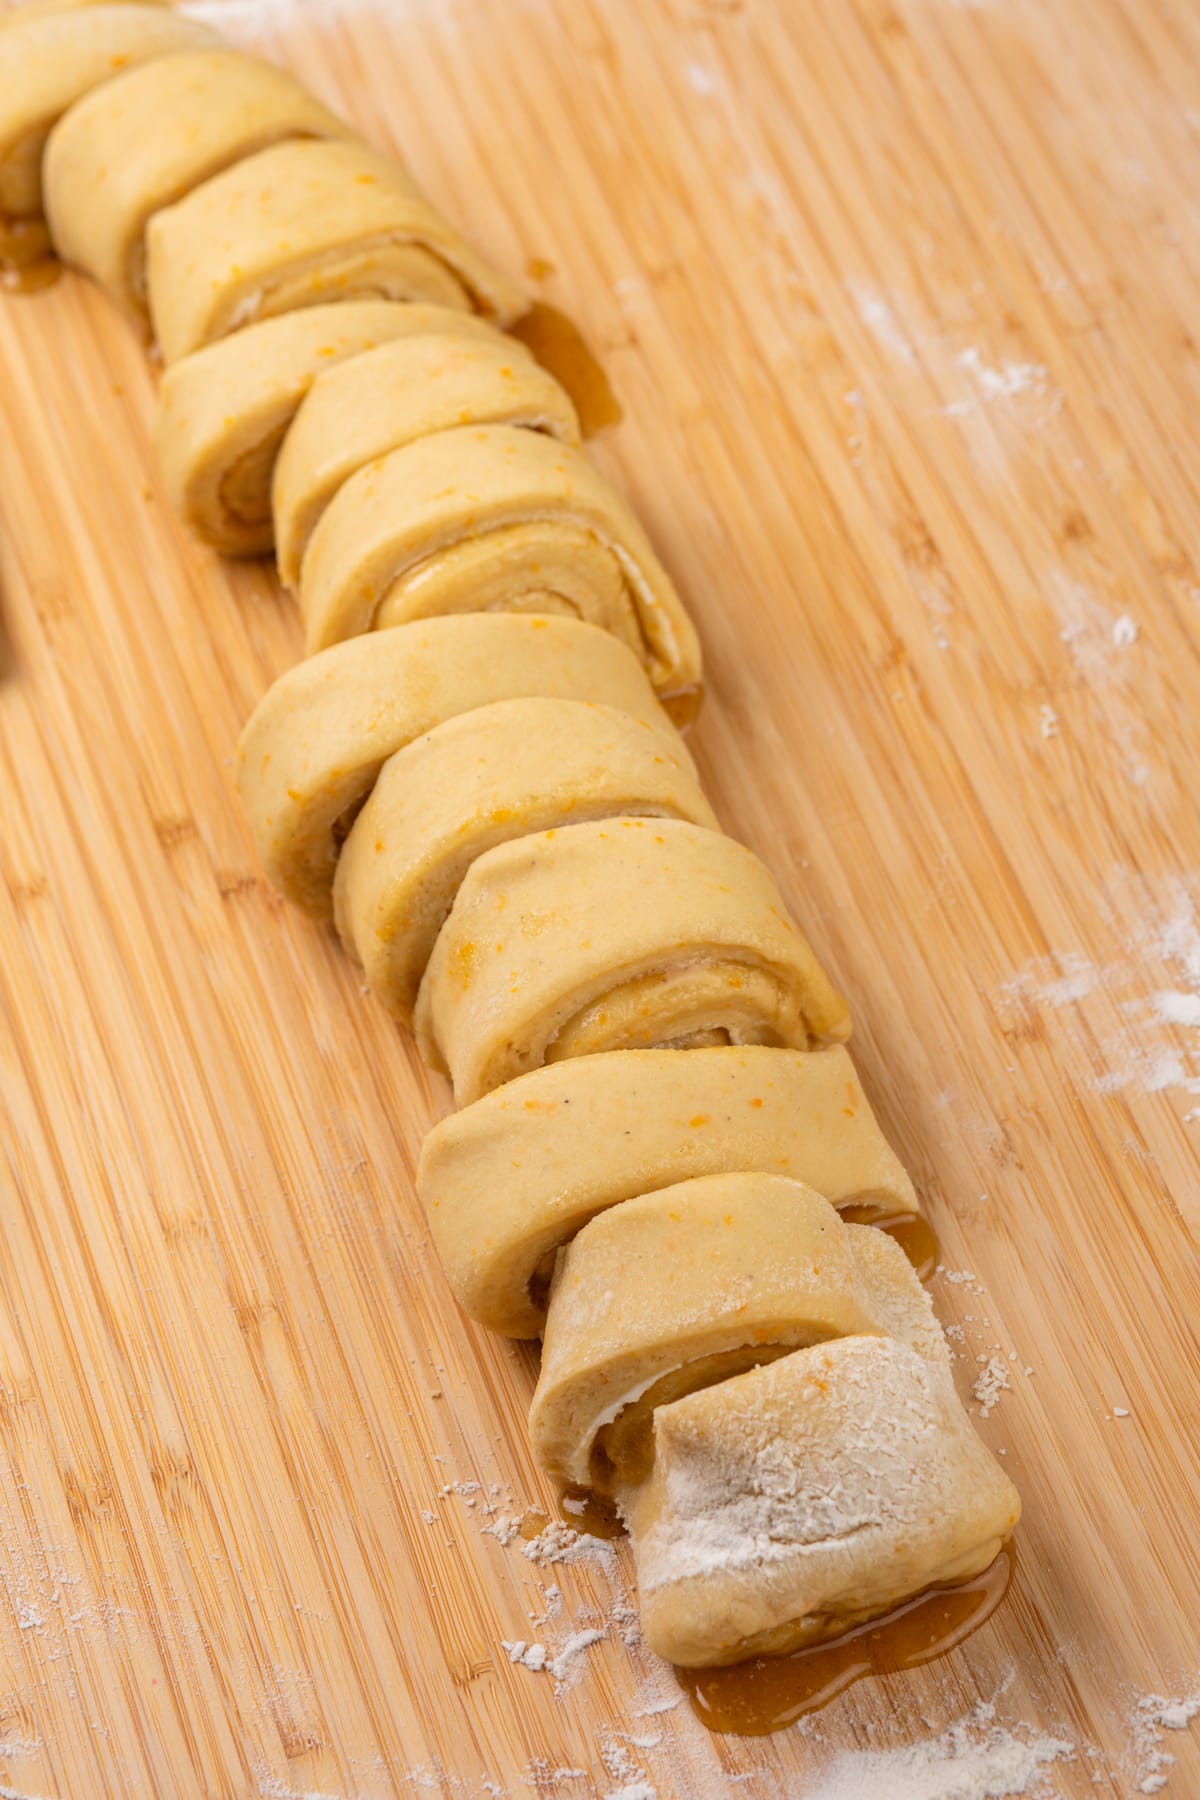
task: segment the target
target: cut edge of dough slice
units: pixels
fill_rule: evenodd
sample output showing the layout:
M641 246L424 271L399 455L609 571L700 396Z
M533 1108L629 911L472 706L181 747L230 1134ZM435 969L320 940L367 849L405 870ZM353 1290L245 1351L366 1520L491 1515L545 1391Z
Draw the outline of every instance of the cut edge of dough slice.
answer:
M417 992L438 932L473 861L490 849L517 837L585 820L629 816L685 819L714 828L717 824L681 738L665 720L656 725L611 706L563 697L519 696L458 714L402 748L384 764L340 851L334 885L334 920L345 948L364 969L369 987L399 1020L410 1025Z
M423 593L440 561L470 549L471 576L444 606L546 611L543 543L530 561L516 541L520 533L554 525L576 544L579 570L591 569L598 552L610 559L618 588L628 594L636 642L658 694L681 724L696 710L701 684L701 653L694 626L640 523L625 500L579 450L534 433L499 424L444 431L394 451L362 469L338 492L311 538L301 572L300 601L309 652L353 635L404 621L430 603ZM511 592L478 599L492 554L504 560ZM596 596L594 622L624 634L607 594ZM577 610L592 597L587 592L554 599Z
M528 306L523 290L480 257L461 234L434 209L397 162L356 141L294 140L261 151L196 187L187 197L153 215L146 231L150 316L166 363L259 319L341 298L414 300L479 311L501 325L513 322Z
M646 1484L626 1491L621 1503L633 1543L643 1633L652 1651L684 1667L717 1666L832 1638L933 1586L966 1580L989 1566L1014 1530L1022 1510L1016 1490L977 1433L956 1394L947 1363L890 1336L849 1336L799 1351L658 1409L654 1421L654 1464Z
M564 389L518 341L499 334L474 338L452 333L397 339L321 375L300 408L279 455L272 491L279 573L284 584L295 588L308 542L340 489L370 462L433 434L467 425L502 425L541 432L563 444L578 445L581 433L575 409Z
M310 387L323 371L394 338L432 333L506 342L496 328L477 315L441 307L396 301L333 302L260 321L183 357L163 373L154 435L165 489L173 508L200 537L226 555L242 557L268 554L273 546L272 483L279 450Z
M420 622L371 637L351 639L289 669L263 696L242 733L235 762L239 790L261 862L271 882L291 900L318 918L332 917L332 888L340 845L385 761L408 743L452 716L496 700L534 694L584 699L615 706L646 722L667 725L638 659L612 637L578 621L523 615L469 614Z
M415 1018L418 1046L430 1066L449 1073L460 1106L542 1063L598 1051L721 1043L775 1043L803 1049L842 1041L850 1034L849 1010L786 909L770 871L750 850L720 833L684 822L616 818L523 837L487 852L472 865L439 937L418 995Z
M283 140L352 136L352 130L281 68L225 45L173 52L128 70L93 90L66 113L49 136L43 168L44 205L54 247L62 259L91 277L129 311L146 320L144 229L153 214L239 161Z
M867 1205L889 1215L915 1214L919 1208L912 1182L879 1126L847 1050L839 1046L813 1052L757 1046L723 1046L711 1048L611 1051L542 1066L441 1120L423 1140L417 1186L450 1287L469 1317L511 1337L536 1337L544 1329L546 1296L556 1254L593 1218L619 1203L692 1177L750 1171L789 1176L817 1190L836 1207Z
M28 17L14 16L3 30L0 60L0 216L6 223L42 218L42 158L48 136L63 114L85 95L132 65L184 48L216 47L221 41L207 26L141 0L125 0L121 3L32 12Z

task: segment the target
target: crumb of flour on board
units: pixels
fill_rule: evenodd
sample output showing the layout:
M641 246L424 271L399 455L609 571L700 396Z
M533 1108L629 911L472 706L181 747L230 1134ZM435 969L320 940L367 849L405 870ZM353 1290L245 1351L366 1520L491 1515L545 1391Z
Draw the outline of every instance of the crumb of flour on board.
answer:
M1184 1696L1171 1699L1161 1694L1148 1694L1137 1700L1131 1711L1129 1723L1132 1740L1134 1769L1133 1778L1138 1794L1155 1795L1167 1787L1176 1757L1162 1747L1165 1733L1185 1731L1200 1714L1200 1688Z
M1155 878L1118 864L1096 885L1095 912L1100 925L1118 934L1125 954L1097 960L1079 948L1057 948L1024 964L997 992L1001 1006L1014 1012L1033 1007L1065 1010L1067 1039L1092 1061L1098 1042L1103 1062L1090 1068L1086 1086L1102 1095L1180 1093L1200 1096L1200 931L1195 896L1200 893L1200 871ZM1091 1027L1086 1038L1073 1035L1070 1013L1077 1006ZM1118 1026L1118 1035L1100 1030L1106 1013ZM1200 1107L1182 1115L1182 1123L1200 1122Z
M1074 1760L1077 1746L1068 1738L1038 1733L1027 1727L1005 1728L994 1723L995 1708L982 1704L934 1738L889 1750L844 1752L826 1766L804 1800L920 1800L994 1800L998 1796L1029 1796L1031 1800L1047 1800L1051 1790L1047 1772L1054 1764Z
M989 1358L979 1355L976 1360L984 1365L973 1385L972 1394L978 1405L979 1417L988 1418L1003 1393L1012 1390L1008 1369L1000 1356L994 1355Z

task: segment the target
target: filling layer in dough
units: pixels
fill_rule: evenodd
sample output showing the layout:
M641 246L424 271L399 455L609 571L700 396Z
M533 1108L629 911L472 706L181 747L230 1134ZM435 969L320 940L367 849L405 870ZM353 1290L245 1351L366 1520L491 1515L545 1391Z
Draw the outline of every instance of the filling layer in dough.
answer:
M501 424L541 431L567 445L579 444L579 422L566 392L516 340L498 335L474 340L452 334L396 340L321 375L299 411L277 462L273 499L279 572L285 584L296 586L306 546L326 509L347 481L381 456L436 433L465 425Z
M690 757L673 727L648 723L612 707L563 698L531 697L506 700L458 715L400 750L384 765L340 852L334 888L335 917L344 945L364 967L371 989L407 1024L438 932L471 865L486 850L523 835L583 820L625 815L681 818L716 829L716 820L700 788Z
M504 325L526 309L523 291L489 266L431 206L402 168L382 154L353 142L293 141L263 150L197 187L185 199L154 214L146 232L149 303L156 337L167 363L258 319L332 301L376 298L417 301L482 312Z
M540 1374L529 1417L533 1447L540 1466L555 1477L612 1494L645 1481L652 1461L652 1421L655 1408L807 1344L881 1328L874 1290L881 1278L918 1310L929 1305L901 1250L869 1227L845 1225L825 1198L786 1176L740 1173L694 1178L624 1202L593 1219L560 1255L550 1294Z
M836 1206L866 1205L894 1215L918 1210L912 1183L879 1127L847 1051L837 1046L814 1053L751 1045L701 1049L616 1051L544 1065L445 1118L425 1137L417 1182L437 1248L455 1296L471 1317L510 1336L535 1337L544 1328L546 1293L556 1254L591 1218L622 1202L692 1177L747 1171L789 1176L814 1188Z
M635 647L646 663L656 690L682 723L696 709L700 680L700 653L694 627L640 524L626 503L579 450L536 433L498 424L444 431L406 445L364 468L341 488L311 537L302 571L300 601L310 651L359 633L439 612L496 610L570 613L611 631Z
M396 338L422 336L507 342L496 328L477 315L441 307L390 301L335 302L261 321L186 356L166 370L160 386L156 444L166 490L173 507L201 537L229 556L260 556L273 548L272 484L279 451L311 384L326 370Z
M151 215L239 160L278 141L293 138L351 137L351 129L280 69L251 56L221 49L188 51L156 59L103 84L70 110L51 134L44 161L45 208L55 248L63 260L82 269L128 308L146 313L144 229Z
M292 901L319 917L332 917L332 888L339 847L386 761L402 747L452 717L500 699L534 695L579 699L613 707L647 723L666 729L666 719L636 658L609 635L574 620L508 615L471 614L421 622L339 645L290 669L265 694L242 733L237 756L238 785L259 856L268 877Z
M777 887L762 861L734 840L690 823L619 818L528 836L489 851L472 865L440 935L418 994L415 1023L419 1047L430 1065L450 1073L460 1106L540 1064L596 1051L721 1043L769 1043L805 1048L843 1040L850 1031L849 1011L787 913Z
M218 45L219 39L209 28L156 6L141 3L21 11L5 22L0 59L0 215L8 222L39 219L42 214L42 163L47 137L62 115L82 97L131 66L179 50Z
M989 1565L1018 1521L1021 1503L1012 1484L976 1433L955 1393L945 1344L937 1334L917 1346L898 1336L848 1336L803 1350L659 1408L654 1417L654 1465L645 1484L625 1490L621 1503L633 1539L643 1630L650 1649L680 1665L713 1666L788 1650L835 1635L937 1583L967 1579Z

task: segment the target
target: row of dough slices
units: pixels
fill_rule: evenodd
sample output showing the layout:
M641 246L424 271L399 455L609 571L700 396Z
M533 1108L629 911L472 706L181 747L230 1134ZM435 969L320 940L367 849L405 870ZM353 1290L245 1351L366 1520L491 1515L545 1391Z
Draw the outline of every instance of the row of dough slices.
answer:
M523 290L483 260L433 208L398 164L366 145L281 69L223 47L207 27L146 3L20 12L6 28L0 70L0 231L11 258L47 247L93 277L152 332L165 365L157 436L168 494L185 519L226 554L261 554L277 542L280 575L298 594L310 653L371 629L448 612L494 608L562 611L612 630L645 661L657 691L679 719L699 703L700 651L693 627L636 516L579 450L579 423L568 395L503 329L527 309Z
M52 244L152 329L164 362L158 438L168 493L200 534L229 554L276 552L282 579L296 590L312 655L272 687L242 735L237 776L261 859L275 885L316 917L331 917L374 989L451 1081L462 1109L429 1134L420 1188L452 1287L470 1314L511 1335L545 1335L530 1428L543 1467L615 1495L632 1530L648 1641L681 1663L715 1663L828 1635L930 1583L983 1568L1015 1522L1020 1503L959 1406L930 1303L896 1244L835 1209L915 1210L912 1187L878 1128L844 1049L850 1019L758 858L719 831L678 730L699 701L700 657L692 627L636 518L579 451L579 424L567 395L502 328L524 309L521 291L480 260L407 179L282 72L223 48L205 28L153 6L35 0L0 30L0 253L20 261Z

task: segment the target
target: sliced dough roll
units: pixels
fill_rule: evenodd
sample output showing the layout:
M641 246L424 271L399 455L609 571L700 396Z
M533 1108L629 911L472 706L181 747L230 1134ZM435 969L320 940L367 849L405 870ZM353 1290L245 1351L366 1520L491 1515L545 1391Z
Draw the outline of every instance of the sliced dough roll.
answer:
M272 483L279 450L301 404L320 373L394 338L431 334L507 342L499 331L479 316L442 307L387 301L330 303L264 320L184 357L165 371L160 387L155 439L168 498L194 531L228 556L254 556L269 552L273 546Z
M0 214L9 225L22 220L39 220L42 214L42 159L47 137L61 116L87 93L131 66L179 50L218 44L217 35L203 25L151 4L115 4L13 15L3 31L3 52L0 56Z
M918 1210L913 1185L880 1129L847 1052L839 1046L811 1053L752 1046L615 1051L544 1065L444 1119L424 1138L417 1185L454 1296L472 1318L512 1337L535 1337L544 1327L546 1293L557 1250L606 1208L695 1176L752 1171L789 1176L815 1189L836 1206L869 1205L891 1215Z
M795 1353L661 1408L654 1415L654 1468L643 1488L626 1490L622 1504L633 1540L643 1632L652 1651L682 1666L714 1666L791 1649L836 1635L933 1585L967 1579L988 1566L1018 1522L1021 1504L1014 1487L976 1433L955 1393L944 1347L932 1356L898 1336L850 1336Z
M501 424L537 430L567 445L578 445L581 433L574 407L562 387L517 341L497 333L493 339L470 340L454 335L394 341L322 375L300 409L277 462L273 499L279 572L286 585L296 586L306 546L326 509L347 481L367 464L413 441L463 425Z
M663 728L667 723L638 661L613 638L577 621L529 616L469 615L423 622L340 645L289 670L266 692L244 729L238 748L237 780L259 856L269 878L291 900L319 918L332 916L331 890L340 844L385 761L409 742L456 715L499 699L528 695L573 697L611 706Z
M700 650L694 628L638 520L624 500L578 450L527 431L497 425L450 430L403 447L364 469L341 489L313 534L303 568L300 601L310 651L359 633L438 613L487 610L564 612L606 628L643 656L660 697L686 715L694 710L700 682Z
M594 1218L560 1255L550 1295L540 1373L529 1422L535 1456L544 1471L611 1495L647 1479L653 1457L652 1424L654 1409L802 1347L835 1337L880 1331L897 1316L932 1342L937 1329L927 1298L899 1246L869 1227L844 1224L827 1199L790 1177L743 1173L695 1178L625 1202Z
M352 142L294 141L268 148L207 181L181 201L154 214L146 231L149 304L156 337L167 363L258 319L334 300L379 299L414 300L481 312L504 324L515 320L527 307L523 291L480 258L454 228L438 214L399 165L367 146Z
M371 989L406 1024L410 1023L416 994L439 930L474 859L499 843L565 824L620 815L680 818L717 829L686 749L672 726L640 720L611 706L540 696L505 700L456 716L400 750L384 766L340 853L334 887L335 918L344 945L363 966Z
M415 1018L418 1045L430 1065L450 1074L459 1106L539 1065L597 1051L715 1043L771 1043L807 1048L844 1039L850 1030L849 1012L786 911L766 865L734 839L689 823L619 818L528 836L492 849L473 863L444 926L420 988Z
M285 138L351 137L351 130L286 73L258 59L229 49L183 51L129 71L83 98L56 126L47 146L43 170L45 209L55 249L63 260L83 270L127 308L146 314L144 229L151 215L244 157Z

